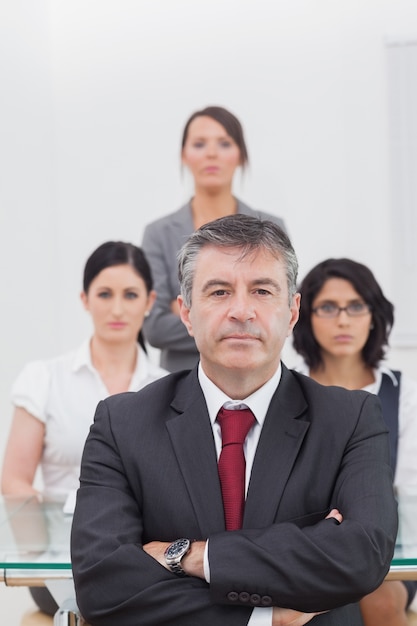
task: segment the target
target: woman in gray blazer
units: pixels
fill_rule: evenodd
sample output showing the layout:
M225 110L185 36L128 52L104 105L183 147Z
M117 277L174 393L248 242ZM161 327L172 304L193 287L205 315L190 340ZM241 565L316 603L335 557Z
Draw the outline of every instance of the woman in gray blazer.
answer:
M144 232L142 247L151 266L157 298L154 306L145 323L146 337L150 344L161 351L160 365L170 371L192 368L199 358L195 343L180 320L177 302L179 287L177 272L177 253L190 234L205 223L229 214L240 213L274 221L286 231L284 223L280 217L250 208L232 194L232 186L234 175L238 167L246 168L248 161L248 154L241 124L233 114L222 107L211 106L193 113L188 120L183 131L181 150L182 163L191 173L194 183L194 194L188 203L177 210L148 224Z

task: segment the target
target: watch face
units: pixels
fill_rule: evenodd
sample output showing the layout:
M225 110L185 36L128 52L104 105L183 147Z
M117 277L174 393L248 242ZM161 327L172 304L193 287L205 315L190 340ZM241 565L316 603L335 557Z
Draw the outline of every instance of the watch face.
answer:
M166 553L166 557L171 558L175 558L182 555L189 549L190 541L184 538L183 539L179 539L175 541L167 548Z

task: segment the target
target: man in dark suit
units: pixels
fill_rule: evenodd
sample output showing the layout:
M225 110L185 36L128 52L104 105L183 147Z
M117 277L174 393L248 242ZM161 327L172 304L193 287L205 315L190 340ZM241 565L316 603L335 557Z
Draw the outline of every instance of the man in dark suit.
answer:
M232 215L205 225L191 235L179 256L181 318L200 349L200 363L192 370L172 373L136 393L115 395L100 403L84 451L72 533L72 562L77 599L82 615L94 626L255 626L301 626L309 622L319 625L355 626L362 624L357 601L380 585L390 566L397 529L397 511L393 492L386 430L377 397L365 392L326 387L285 368L280 359L283 344L298 319L299 296L296 292L297 260L290 241L276 224L243 215ZM217 463L228 447L218 413L223 406L242 423L240 410L254 414L243 448L244 520L226 530L229 502ZM241 461L230 464L234 472Z

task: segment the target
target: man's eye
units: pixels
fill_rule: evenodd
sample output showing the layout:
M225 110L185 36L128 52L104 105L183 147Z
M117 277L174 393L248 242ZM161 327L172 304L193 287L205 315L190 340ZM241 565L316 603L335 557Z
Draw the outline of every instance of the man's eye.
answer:
M256 293L260 295L269 295L271 292L269 290L261 288L260 288L256 290Z
M227 292L226 290L222 289L218 289L213 292L212 291L212 295L217 296L222 296L226 294Z

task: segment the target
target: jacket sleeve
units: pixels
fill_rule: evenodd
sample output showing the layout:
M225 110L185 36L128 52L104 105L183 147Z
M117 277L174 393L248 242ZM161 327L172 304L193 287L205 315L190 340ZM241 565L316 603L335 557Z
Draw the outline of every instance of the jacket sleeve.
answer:
M181 578L168 571L142 550L143 517L141 508L142 504L132 493L112 430L106 403L102 401L97 408L94 423L86 442L81 468L80 487L78 491L71 535L71 555L77 604L85 620L95 626L156 626L214 626L242 626L247 624L252 609L215 604L211 598L208 583L197 578Z
M335 476L326 506L338 507L345 517L340 526L332 520L323 520L325 513L310 514L304 519L280 519L267 527L209 534L210 585L196 578L179 578L162 567L141 549L145 528L149 527L149 505L156 507L158 496L146 482L153 479L153 473L166 473L163 462L146 455L146 471L136 477L124 464L126 457L119 449L122 427L114 409L110 418L108 405L115 406L114 398L100 404L84 452L71 541L74 580L78 605L85 619L94 626L170 625L175 626L238 626L247 624L252 612L250 604L280 606L308 612L325 611L353 603L377 587L388 571L393 552L397 526L397 517L388 452L388 439L377 399L369 394L363 394L361 407L348 437L341 436L341 458L332 458L332 446L325 446L329 458L317 458L317 448L305 439L307 455L299 454L285 487L283 498L300 499L300 469L305 489L320 491L320 486L309 479L314 463L325 463L325 473ZM346 622L332 620L332 612L316 618L317 624L341 624ZM129 441L134 440L135 421L128 421L129 428L122 437ZM153 427L149 418L147 428Z
M326 519L316 522L297 520L279 523L263 529L242 530L228 536L223 532L209 539L210 585L213 601L239 605L240 592L255 593L271 598L273 606L287 607L306 612L324 611L355 602L378 587L388 572L394 551L398 520L389 459L387 431L382 419L379 400L371 394L366 394L354 431L345 447L338 474L335 481L330 508L336 507L344 516L341 525L332 519ZM328 458L315 461L332 464L330 448ZM291 477L285 489L292 490ZM317 483L310 488L321 489ZM229 595L232 588L238 593ZM294 485L294 498L298 496Z
M152 275L157 298L148 318L145 320L144 331L146 338L152 346L161 349L196 352L195 341L188 333L186 328L178 316L171 312L171 302L176 299L179 292L179 284L176 273L177 263L175 253L172 249L171 242L164 241L164 232L150 224L145 228L142 246L151 267Z

